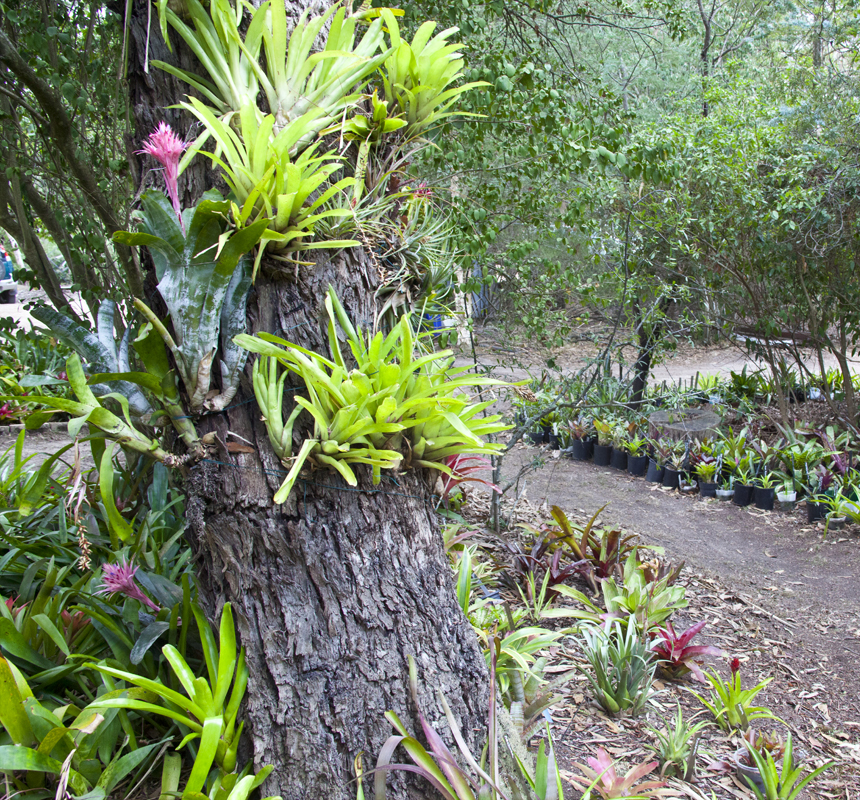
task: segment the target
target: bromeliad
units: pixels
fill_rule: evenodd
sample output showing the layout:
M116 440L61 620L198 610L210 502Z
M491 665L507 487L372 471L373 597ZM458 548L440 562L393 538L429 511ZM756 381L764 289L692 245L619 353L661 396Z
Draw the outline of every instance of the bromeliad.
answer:
M491 379L462 375L463 369L452 369L452 351L429 352L418 356L409 318L404 316L388 337L356 330L332 288L324 302L328 315L329 358L270 334L236 336L235 343L268 359L255 362L253 388L263 414L273 449L290 472L275 496L275 503L284 503L306 462L337 471L351 487L358 485L353 464L370 464L375 485L381 481L381 469L396 470L402 465L430 467L452 477L454 471L445 462L450 456L497 453L504 445L486 442L480 437L507 429L498 416L478 416L492 401L475 403L459 389L502 384ZM294 394L294 404L286 423L282 421L285 374L278 375L277 362L302 379L308 397ZM313 435L304 440L295 458L292 452L293 426L302 410L314 420ZM348 370L335 328L338 323L345 333L356 367Z

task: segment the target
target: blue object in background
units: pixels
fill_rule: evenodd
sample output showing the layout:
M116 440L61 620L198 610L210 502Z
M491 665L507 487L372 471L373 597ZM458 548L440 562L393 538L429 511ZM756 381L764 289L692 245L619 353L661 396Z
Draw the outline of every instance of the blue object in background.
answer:
M433 330L439 330L443 328L442 319L442 315L436 315L424 313L423 317L425 321L425 326L430 328Z
M5 279L11 280L14 276L13 269L13 263L8 253L5 253L3 261L4 269L4 275Z

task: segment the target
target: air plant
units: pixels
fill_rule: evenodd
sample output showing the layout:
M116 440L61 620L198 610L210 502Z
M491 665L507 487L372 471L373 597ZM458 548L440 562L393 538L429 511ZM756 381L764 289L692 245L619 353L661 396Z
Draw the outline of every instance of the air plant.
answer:
M658 669L668 679L677 680L691 673L694 680L706 683L705 677L695 658L702 656L722 656L724 651L712 646L692 645L688 644L706 625L705 619L690 627L680 635L675 632L673 625L669 622L652 634L651 649L658 659Z

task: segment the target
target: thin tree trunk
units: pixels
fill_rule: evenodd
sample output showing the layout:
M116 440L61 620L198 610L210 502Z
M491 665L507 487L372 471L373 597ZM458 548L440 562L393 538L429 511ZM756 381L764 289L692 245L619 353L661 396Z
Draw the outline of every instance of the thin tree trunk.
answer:
M657 314L657 320L651 328L647 326L640 310L637 328L638 332L639 353L634 368L634 377L631 389L631 407L636 408L642 405L655 349L662 336L663 328L662 316L666 307L661 299Z
M708 88L708 80L710 76L710 68L709 53L712 42L712 26L716 8L716 0L713 0L710 10L706 11L702 0L697 0L698 9L703 26L703 40L700 55L703 88L703 92L707 92ZM709 113L709 105L706 94L702 101L702 117L708 117Z
M356 490L327 469L302 476L284 506L273 506L272 498L286 471L272 451L250 387L250 364L235 401L225 412L201 419L198 432L216 431L222 443L235 436L254 445L255 453L230 455L226 450L193 468L186 483L189 531L205 607L214 618L226 600L233 604L241 644L246 648L250 677L244 716L257 767L275 766L263 790L290 800L355 798L355 784L351 785L353 759L362 752L368 769L392 730L383 713L393 709L412 733L421 734L409 693L407 657L412 654L419 668L422 710L441 733L446 729L435 691L442 689L474 754L482 752L488 704L488 670L472 629L459 608L430 497L436 475L422 470L399 473L373 488L368 472L360 472ZM327 353L322 301L329 286L334 286L352 319L361 326L373 325L378 277L367 253L357 247L333 254L313 250L316 266L278 272L266 261L248 300L248 332L270 331L309 349ZM136 0L132 25L129 73L138 142L186 89L160 71L142 72L146 6ZM186 204L215 181L207 160L199 159L185 186ZM388 778L392 797L425 798L431 789L394 774ZM152 25L150 58L172 59ZM294 433L294 453L308 429L304 427Z

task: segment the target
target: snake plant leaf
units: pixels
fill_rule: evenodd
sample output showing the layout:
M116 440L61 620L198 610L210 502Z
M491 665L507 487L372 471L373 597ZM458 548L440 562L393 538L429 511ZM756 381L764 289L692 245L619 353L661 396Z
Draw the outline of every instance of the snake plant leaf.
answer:
M94 373L121 373L129 371L129 345L131 329L127 328L118 345L113 334L116 306L113 301L105 300L100 303L95 333L49 307L36 308L31 312L33 316L49 328L54 335L68 345L85 361ZM124 394L135 417L153 412L152 406L142 391L131 382L121 379L112 379L103 384L97 383L91 387L94 394L102 396L112 391Z

